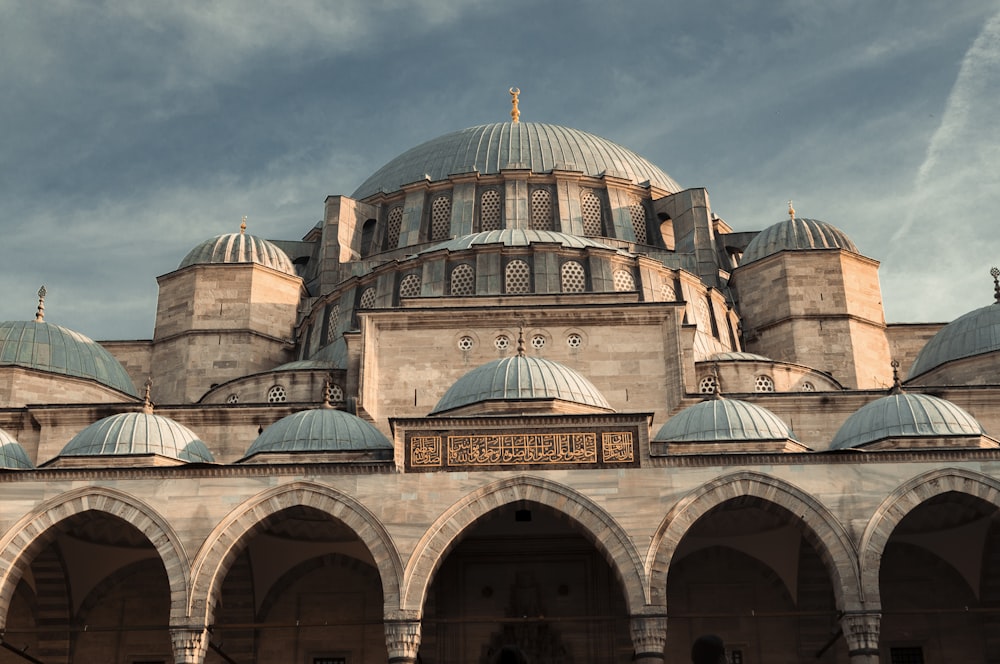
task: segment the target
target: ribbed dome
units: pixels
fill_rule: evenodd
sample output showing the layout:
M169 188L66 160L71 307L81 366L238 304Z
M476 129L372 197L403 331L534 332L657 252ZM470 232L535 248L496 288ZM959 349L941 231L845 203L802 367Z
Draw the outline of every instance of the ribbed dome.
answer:
M425 253L446 249L452 251L458 251L481 245L500 244L507 246L527 246L533 243L546 243L559 244L565 247L582 249L587 248L614 249L607 245L589 238L550 231L511 229L487 231L474 234L461 236L433 246L420 252Z
M782 221L763 230L749 243L741 258L741 266L785 250L804 250L834 248L840 248L860 255L856 246L844 232L825 222L811 219L794 218Z
M732 351L730 352L721 352L713 355L706 361L756 361L771 362L771 359L763 356L747 352Z
M497 400L555 399L610 410L610 406L604 397L590 381L572 369L559 363L541 358L516 355L490 362L472 370L456 381L440 400L432 412L433 414L476 403Z
M329 408L321 408L299 412L281 419L269 427L255 440L247 451L246 456L267 452L327 452L393 450L393 445L378 429L353 414Z
M82 456L125 456L154 454L190 462L213 462L214 458L203 442L191 431L179 423L162 416L140 412L131 412L111 416L100 420L85 428L70 440L60 453L59 457Z
M787 424L771 411L751 403L738 400L720 398L707 400L687 408L670 418L660 429L653 440L657 442L691 442L781 440L796 440Z
M51 323L28 321L0 322L0 366L17 366L94 380L132 396L138 396L134 386L123 366L104 348L84 335Z
M969 413L951 402L925 394L900 393L887 396L865 405L846 420L832 440L831 449L843 449L856 447L887 438L896 437L979 436L984 434L982 427Z
M28 469L35 468L27 454L18 442L7 432L0 428L0 468L5 469Z
M910 379L953 360L1000 350L1000 302L967 313L945 326L927 342L918 355L908 373Z
M292 275L296 275L295 268L291 260L283 250L269 241L243 233L232 233L219 236L203 242L191 250L181 262L178 269L197 264L207 264L256 263Z
M438 137L409 150L389 162L366 180L351 196L356 199L363 199L381 191L389 193L399 190L402 185L422 180L440 181L453 174L477 171L481 174L498 174L501 169L514 168L530 169L532 173L546 173L556 169L582 171L585 175L598 176L605 173L625 178L639 184L647 181L654 186L673 192L681 191L681 187L665 172L634 152L610 141L582 131L561 126L529 122L513 123L508 122L476 126Z

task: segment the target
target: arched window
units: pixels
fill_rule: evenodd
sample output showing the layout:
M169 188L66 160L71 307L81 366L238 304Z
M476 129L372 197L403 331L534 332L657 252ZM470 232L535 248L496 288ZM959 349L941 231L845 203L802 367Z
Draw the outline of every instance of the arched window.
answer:
M647 244L646 217L646 212L644 207L640 201L634 200L629 207L629 211L637 243Z
M626 292L635 291L636 287L633 276L630 271L622 269L613 271L613 280L615 291Z
M451 197L444 195L433 198L431 206L431 234L430 238L432 241L447 240L450 236L451 214Z
M661 300L667 302L672 302L677 300L676 292L672 283L665 281L660 284L660 292Z
M287 400L286 389L281 385L274 385L269 390L267 396L267 403L283 403Z
M471 265L463 263L455 266L452 270L450 276L450 284L451 294L459 296L472 295L475 293L475 276L474 269Z
M385 247L386 251L398 248L403 212L402 206L396 206L389 211L387 222L387 229Z
M375 219L368 219L364 224L362 228L362 233L360 249L360 256L367 256L375 252L376 249L373 245L376 223Z
M530 293L530 269L526 261L515 259L508 263L505 270L505 289L506 293L519 294Z
M327 315L327 334L325 343L328 344L334 340L339 330L340 316L340 306L338 302L329 307Z
M576 293L585 292L586 288L586 280L585 271L583 265L576 261L565 261L560 268L561 284L561 291L565 293Z
M589 236L599 236L603 234L602 206L598 197L592 190L583 190L581 197L581 210L582 214L584 235Z
M404 276L400 283L399 292L400 297L415 297L420 295L421 289L421 279L419 275L415 274L409 274Z
M755 378L755 392L774 392L775 390L774 383L771 377L764 375L760 375Z
M502 227L501 204L500 192L496 189L487 189L482 192L480 199L480 230L485 231L500 230Z
M369 287L362 292L359 303L359 309L368 309L373 307L375 303L376 292L374 287Z
M554 230L554 218L551 193L546 189L535 189L531 194L530 204L531 206L531 229L549 231Z

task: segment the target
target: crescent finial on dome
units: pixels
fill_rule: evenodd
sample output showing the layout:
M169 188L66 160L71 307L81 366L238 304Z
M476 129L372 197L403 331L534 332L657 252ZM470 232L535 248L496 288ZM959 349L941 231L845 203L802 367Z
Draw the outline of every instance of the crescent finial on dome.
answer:
M1000 303L1000 268L995 266L991 268L990 273L993 278L994 282L994 294L996 303Z
M152 381L151 377L147 377L144 386L144 402L142 408L142 412L146 414L153 414L153 406L150 393L151 391Z
M512 119L512 123L519 123L520 112L518 107L520 90L515 87L510 87L509 92L512 98L512 109L510 114Z
M240 231L241 235L244 234L247 227L246 220L247 222L247 217L245 214L242 218L242 221L240 227Z
M899 375L900 362L896 359L892 359L890 363L893 373L893 384L889 394L900 394L903 392Z
M47 292L45 287L43 284L37 292L39 300L36 311L35 322L44 322L44 302Z
M790 199L788 202L788 211L789 217L793 220L795 219L795 215L796 213L793 207L793 201Z

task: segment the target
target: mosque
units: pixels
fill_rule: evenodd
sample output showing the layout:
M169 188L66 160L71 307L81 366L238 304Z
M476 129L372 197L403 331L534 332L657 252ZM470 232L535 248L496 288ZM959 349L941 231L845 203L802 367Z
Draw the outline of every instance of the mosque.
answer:
M57 324L59 313L25 293L25 319L0 325L0 662L148 664L493 664L509 657L533 664L685 663L695 637L721 635L733 664L1000 662L1000 284L983 279L982 306L947 324L886 323L876 261L828 222L780 212L763 230L737 230L713 212L706 189L684 187L634 151L578 129L520 120L515 89L511 120L448 133L402 153L347 194L327 197L320 223L265 241L245 226L196 245L159 283L153 338L97 342Z

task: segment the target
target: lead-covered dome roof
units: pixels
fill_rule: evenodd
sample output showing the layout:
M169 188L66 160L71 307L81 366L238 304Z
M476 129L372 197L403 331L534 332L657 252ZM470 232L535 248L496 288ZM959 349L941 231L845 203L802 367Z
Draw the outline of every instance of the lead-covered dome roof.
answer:
M226 264L255 263L295 276L296 272L292 261L283 250L271 242L242 232L221 235L203 242L192 249L181 262L178 269L197 264Z
M380 192L392 193L403 185L421 180L440 181L453 174L475 172L482 174L498 174L501 169L516 168L527 169L535 173L546 173L555 169L577 171L593 176L607 174L625 178L637 184L648 182L653 186L673 192L681 191L681 187L661 169L634 152L611 141L580 130L550 124L527 122L506 122L481 125L446 134L408 150L383 166L358 187L352 195L353 199L362 199Z
M392 443L373 425L350 413L329 408L320 408L299 412L281 419L263 431L247 450L246 457L265 452L295 453L306 452L376 451L393 449Z
M767 227L751 240L741 257L741 264L746 264L786 250L805 250L837 248L860 254L856 246L845 233L832 225L818 220L802 218L791 218Z
M669 419L652 439L656 442L705 442L728 441L795 440L794 434L783 420L767 409L752 403L735 399L718 398L700 402L681 411Z
M36 321L0 321L0 366L16 366L93 380L132 396L138 396L131 378L113 355L97 343L84 335L51 323Z
M464 406L490 401L518 401L538 399L555 399L606 410L612 410L605 398L589 380L574 370L557 362L537 357L527 357L520 355L495 360L471 370L454 383L440 400L431 414L440 413Z
M0 428L0 469L29 469L34 468L33 464L25 451L12 435Z
M100 456L129 456L153 454L188 462L214 462L213 456L204 443L188 428L168 418L145 412L131 412L110 416L93 423L81 431L69 441L60 453L59 457Z
M524 229L501 229L460 236L450 240L432 246L419 253L428 253L444 249L451 251L459 251L482 245L501 244L505 246L528 246L535 243L543 243L558 244L564 247L580 249L595 248L628 253L607 245L591 238L566 234L560 232Z
M841 449L854 448L888 438L971 436L985 435L981 425L967 412L958 406L944 399L924 394L899 393L886 396L864 406L849 417L835 435L831 444L831 449Z
M917 356L908 372L910 379L951 361L1000 350L1000 301L991 305L977 309L960 317L942 328L925 345Z

